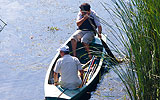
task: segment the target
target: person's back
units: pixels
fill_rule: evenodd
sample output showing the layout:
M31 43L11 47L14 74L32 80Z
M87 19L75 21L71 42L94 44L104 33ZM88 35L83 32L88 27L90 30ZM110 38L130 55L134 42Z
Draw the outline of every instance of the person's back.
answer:
M73 89L78 87L81 83L82 82L79 76L78 75L78 70L81 70L81 67L79 62L78 62L76 57L73 57L69 55L64 55L66 56L62 56L64 57L59 59L59 60L61 64L60 63L61 67L61 71L60 69L61 77L61 82L60 82L63 87Z
M57 84L58 80L58 73L62 74L61 75L60 85L65 88L71 89L75 89L80 86L82 82L80 76L78 76L78 71L80 71L81 75L82 78L83 74L83 70L82 70L80 61L77 59L79 58L73 57L70 55L69 54L69 48L67 47L62 47L61 49L60 47L60 52L61 58L58 59L55 66L54 71L54 80L55 80L54 84L57 85L59 84Z

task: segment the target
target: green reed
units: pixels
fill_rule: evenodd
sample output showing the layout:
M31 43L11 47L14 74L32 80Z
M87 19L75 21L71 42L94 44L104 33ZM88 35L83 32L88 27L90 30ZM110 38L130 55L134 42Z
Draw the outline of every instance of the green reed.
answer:
M121 65L115 66L113 68L124 84L126 88L128 94L131 100L159 100L160 98L160 0L129 0L125 3L124 0L114 0L113 2L114 6L114 10L112 7L111 11L106 8L109 6L103 3L102 4L106 11L110 14L111 18L115 18L118 22L113 19L113 23L115 24L116 28L110 25L106 21L102 19L102 23L105 25L110 26L108 27L112 30L111 32L114 36L126 50L126 52L122 50L121 50L112 42L111 42L115 51L121 55L122 53L126 55L128 58L128 63L126 63L126 68L122 67ZM128 38L126 39L124 38L124 34Z

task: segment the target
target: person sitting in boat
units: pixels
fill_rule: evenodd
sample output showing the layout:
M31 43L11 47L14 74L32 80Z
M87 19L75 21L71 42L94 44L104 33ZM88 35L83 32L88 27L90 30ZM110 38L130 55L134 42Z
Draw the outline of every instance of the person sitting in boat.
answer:
M82 82L81 78L83 77L83 70L81 66L81 64L78 58L76 57L71 56L69 53L69 48L68 46L64 46L59 49L61 57L61 58L58 59L54 68L54 85L58 85L58 80L59 82L58 73L62 74L61 75L61 81L59 83L62 87L69 89L74 89L78 88L81 84ZM78 71L80 72L80 76L78 75Z
M73 54L73 56L76 56L76 53L77 41L81 41L83 44L85 48L88 53L89 58L91 59L92 57L89 51L89 43L91 43L94 38L95 34L95 31L98 26L98 35L100 39L101 37L102 28L100 23L99 18L97 15L97 13L93 10L89 8L91 8L89 4L88 3L84 3L80 5L80 11L77 16L77 20L76 23L78 27L77 31L76 31L71 39Z

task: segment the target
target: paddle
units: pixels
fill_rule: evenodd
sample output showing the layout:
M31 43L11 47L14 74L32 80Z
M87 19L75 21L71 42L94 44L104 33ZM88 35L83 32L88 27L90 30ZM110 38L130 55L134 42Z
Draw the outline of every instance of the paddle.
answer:
M106 43L101 39L100 39L104 48L105 48L105 50L112 59L113 60L117 62L119 62L117 60L111 51Z
M103 46L105 49L105 50L112 59L114 62L119 62L117 60L111 51L108 46L103 40L104 39L100 38L101 41ZM93 28L95 33L98 34L98 33L95 27L89 17L88 19L89 23L91 24Z

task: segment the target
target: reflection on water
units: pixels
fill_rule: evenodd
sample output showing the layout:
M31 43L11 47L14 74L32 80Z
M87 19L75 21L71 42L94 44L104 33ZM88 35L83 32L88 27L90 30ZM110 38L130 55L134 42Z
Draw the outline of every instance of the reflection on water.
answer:
M98 12L100 16L107 20L108 16L103 13L104 8L100 5L100 1L103 2L103 0L0 0L0 19L2 19L8 24L1 33L0 31L0 68L1 66L0 73L0 100L10 100L8 99L17 100L44 100L44 92L43 88L45 75L50 62L55 54L57 49L67 40L76 29L75 21L77 13L79 9L79 5L83 2L88 2L93 6L91 7ZM92 94L93 95L92 99L99 99L97 98L103 99L103 95L96 96L97 91L100 91L105 93L106 91L101 90L101 86L106 87L107 89L108 85L100 84L99 88L96 92ZM103 80L105 81L105 75ZM109 84L106 81L105 84Z
M111 68L108 73L104 74L100 82L97 87L97 90L94 92L92 92L92 95L90 100L129 100L124 88L125 88L121 81L118 77L113 71Z

